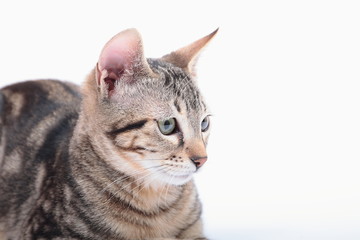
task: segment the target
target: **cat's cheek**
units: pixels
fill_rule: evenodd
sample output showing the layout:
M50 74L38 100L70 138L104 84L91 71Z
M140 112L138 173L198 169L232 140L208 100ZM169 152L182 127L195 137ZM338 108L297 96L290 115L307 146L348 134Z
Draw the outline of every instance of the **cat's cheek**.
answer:
M121 171L125 169L124 166L127 166L126 171L127 172L131 175L133 175L129 173L136 172L138 172L143 171L143 167L138 163L134 161L133 162L133 157L130 155L121 154L120 158L119 155L113 157L110 161L112 164L116 169Z
M168 135L164 135L160 133L161 134L159 134L161 138L163 143L163 147L170 149L172 149L179 144L179 138L177 134Z

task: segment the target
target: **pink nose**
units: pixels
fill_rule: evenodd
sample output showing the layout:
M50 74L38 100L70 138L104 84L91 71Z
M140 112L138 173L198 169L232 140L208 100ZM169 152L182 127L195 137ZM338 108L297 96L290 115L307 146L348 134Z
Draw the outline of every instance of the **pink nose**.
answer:
M190 158L191 160L195 165L198 170L207 160L207 156L204 157L194 157Z

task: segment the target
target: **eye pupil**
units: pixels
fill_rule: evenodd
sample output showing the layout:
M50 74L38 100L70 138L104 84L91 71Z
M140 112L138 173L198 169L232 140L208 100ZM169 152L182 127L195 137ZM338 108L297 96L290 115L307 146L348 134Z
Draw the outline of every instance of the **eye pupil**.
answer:
M166 120L164 123L164 129L167 130L171 128L171 124L169 120Z

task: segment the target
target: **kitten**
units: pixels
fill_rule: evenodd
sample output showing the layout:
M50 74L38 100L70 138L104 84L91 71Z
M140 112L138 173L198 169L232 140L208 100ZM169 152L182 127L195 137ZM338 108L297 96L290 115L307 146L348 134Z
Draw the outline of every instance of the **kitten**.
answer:
M191 176L206 162L207 156L205 148L209 134L209 112L194 80L194 65L199 52L213 37L217 31L187 46L158 59L146 59L143 54L143 45L139 33L133 28L115 35L103 48L98 63L85 82L81 94L77 85L53 80L27 81L4 87L0 92L0 239L124 239L205 239L202 230L201 205Z

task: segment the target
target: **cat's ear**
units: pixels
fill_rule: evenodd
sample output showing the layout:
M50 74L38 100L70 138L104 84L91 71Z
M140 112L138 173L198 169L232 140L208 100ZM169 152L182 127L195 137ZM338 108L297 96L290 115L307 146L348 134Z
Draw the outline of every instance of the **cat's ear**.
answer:
M169 54L162 57L161 59L183 69L192 75L196 75L195 70L195 65L200 52L209 42L216 34L218 30L217 28L215 31L208 35L196 41L191 44L177 50Z
M117 85L117 81L123 81L127 83L132 83L138 80L139 78L154 75L148 64L144 56L142 40L139 32L135 29L128 29L117 34L109 41L107 43L102 50L97 65L96 77L97 83L103 93L110 97L114 92Z

